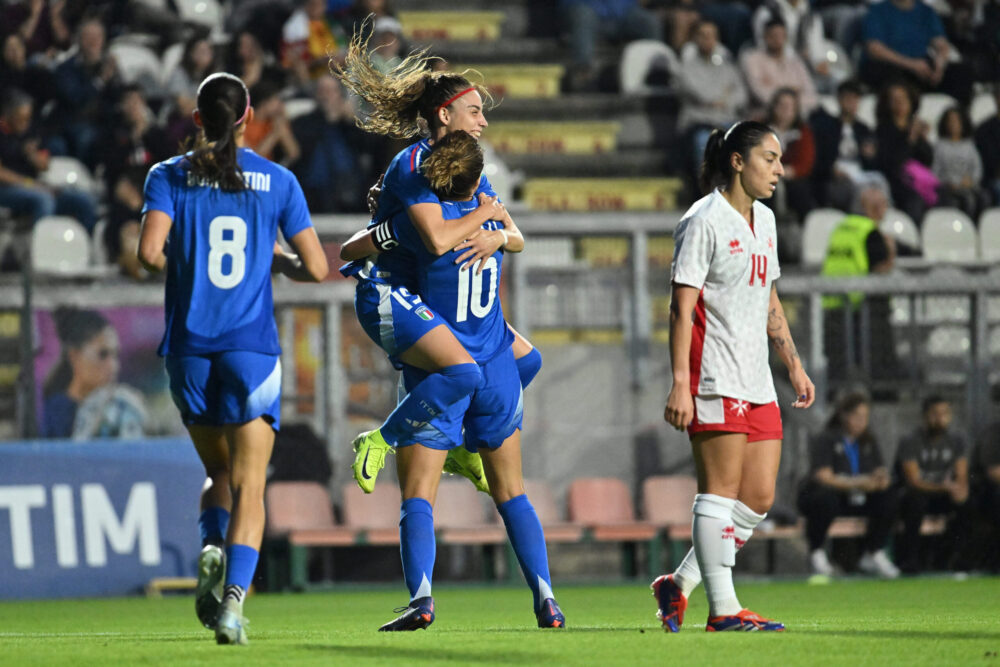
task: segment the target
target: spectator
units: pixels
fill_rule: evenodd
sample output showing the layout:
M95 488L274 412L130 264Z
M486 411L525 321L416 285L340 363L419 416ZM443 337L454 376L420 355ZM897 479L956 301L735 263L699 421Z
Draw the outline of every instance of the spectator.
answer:
M286 86L286 76L284 71L274 65L272 55L265 51L256 35L248 30L242 30L232 42L234 49L229 70L241 78L246 84L249 89L262 82L266 82L270 86L278 90Z
M327 74L316 81L316 110L292 121L292 131L303 151L301 158L295 166L295 172L303 188L310 211L317 213L350 212L367 212L365 200L368 185L377 178L377 167L374 158L366 147L370 138L356 126L354 109L339 82Z
M871 6L864 20L863 28L865 48L861 66L861 76L868 84L877 89L896 80L903 80L924 91L938 91L950 94L967 107L971 100L973 78L969 67L962 64L949 62L950 47L945 37L943 25L935 10L929 5L917 0L883 0Z
M869 0L811 0L810 4L814 12L818 12L822 18L824 25L824 33L829 36L833 41L842 46L846 53L853 58L862 41L862 31L863 21L870 4Z
M982 431L978 440L971 467L971 494L982 522L987 526L985 545L982 551L986 558L984 564L990 572L1000 572L1000 438L996 438L1000 430L1000 420Z
M95 205L89 194L73 189L53 189L39 182L38 178L49 166L49 152L41 147L41 141L32 124L33 104L31 98L22 91L14 89L7 92L0 107L0 206L11 209L15 214L28 216L33 223L42 217L55 214L72 215L91 231L96 223Z
M690 159L694 173L697 173L708 137L712 130L718 128L727 128L740 119L740 115L748 100L747 91L738 68L733 63L726 49L718 43L718 30L714 23L701 19L694 26L692 41L682 49L676 81L681 105L678 121L678 129L688 134L692 151Z
M95 164L94 145L100 128L113 106L120 80L117 64L105 47L105 27L98 18L87 18L79 26L77 32L77 52L59 65L55 71L57 103L50 119L51 126L60 132L57 142L53 144L53 151L59 154L70 154L93 168Z
M62 350L60 358L45 382L43 391L44 401L41 436L48 438L134 437L142 435L145 415L141 396L133 389L117 384L119 365L119 339L114 327L98 311L60 308L52 315Z
M752 36L751 23L752 12L745 2L738 0L721 0L717 1L693 0L681 0L682 5L685 1L692 6L696 6L701 17L712 22L718 27L720 40L732 54L737 54Z
M286 167L292 165L299 157L302 151L292 131L290 122L286 115L284 103L275 87L265 81L260 83L249 91L255 112L245 130L244 135L245 145L267 159L272 159Z
M403 50L403 42L402 27L398 20L392 17L384 16L376 19L373 26L373 36L370 44L371 52L370 58L374 67L382 73L387 73L398 65L401 61L400 55Z
M812 10L808 0L765 0L753 15L754 36L755 42L759 46L764 44L763 34L765 25L771 20L780 19L786 26L789 45L810 68L814 76L814 80L824 92L830 92L838 82L832 79L830 65L828 60L822 21L819 15Z
M816 159L812 173L814 198L823 206L829 206L843 210L853 210L857 208L855 200L860 190L869 185L876 185L884 188L889 194L888 183L883 175L875 169L876 144L873 130L857 118L861 92L860 84L853 80L848 80L838 85L837 96L839 111L837 116L830 115L820 106L810 119L816 146Z
M823 298L824 316L824 352L827 359L828 378L833 386L850 379L862 368L865 356L870 362L871 380L885 381L890 389L899 376L893 332L890 323L890 306L888 298L883 296L864 297L862 293L849 293L846 303L842 296L827 296ZM878 225L889 207L885 192L879 187L868 187L859 194L862 215L848 215L834 229L830 236L821 274L828 277L853 276L890 273L895 263L896 246L893 238L879 231ZM868 330L863 331L861 318L856 313L863 300L868 310ZM864 337L870 342L867 350L862 347ZM885 388L880 386L875 389L880 392Z
M768 111L768 123L774 130L783 148L782 162L785 173L783 178L778 185L776 196L766 201L775 208L780 219L786 219L793 213L797 222L803 221L807 213L815 207L812 195L812 186L811 175L815 159L815 144L811 128L804 121L800 112L797 93L791 88L780 88L775 93Z
M180 145L188 138L196 134L196 128L192 115L196 105L197 88L202 80L219 69L216 60L216 54L209 40L201 35L185 41L183 53L178 67L171 72L166 82L165 91L173 106L167 120L166 134L169 145L176 147Z
M297 85L304 88L317 78L328 72L330 58L342 58L346 45L346 40L339 24L330 20L327 14L327 0L301 0L299 8L295 10L283 26L281 46L281 62L283 67L291 71Z
M57 53L69 48L71 35L63 16L64 0L59 0L50 3L46 0L23 0L8 4L0 13L1 22L5 29L16 27L10 34L17 34L23 41L28 56L40 55L47 60L53 59Z
M346 10L343 22L345 31L349 34L353 34L359 30L362 24L369 16L374 15L376 22L379 18L386 17L395 17L395 13L391 8L389 0L354 0L350 7Z
M983 173L982 184L991 193L993 206L1000 205L1000 150L997 149L1000 145L1000 83L994 83L992 91L996 107L996 113L981 123L975 132L975 141L983 166Z
M585 90L593 87L596 81L595 51L598 38L619 42L640 39L662 40L662 28L656 17L639 4L639 0L560 0L564 24L568 32L572 53L573 69L570 75L570 87L574 90Z
M829 576L835 573L823 547L831 523L837 516L862 516L867 518L867 529L863 544L863 554L857 565L861 571L887 578L898 578L899 571L884 551L896 516L897 498L890 490L890 476L877 442L870 430L870 401L863 393L849 393L840 400L825 430L810 441L809 474L798 495L798 506L806 521L806 531L810 554L810 564L814 573Z
M0 95L4 89L16 88L22 90L30 95L36 105L40 108L54 97L54 89L51 72L45 67L28 63L23 39L16 33L12 33L3 40L2 53L0 53Z
M155 125L153 115L147 105L141 88L135 85L124 87L118 107L117 122L108 127L100 145L101 160L109 200L107 229L103 233L109 259L117 263L123 272L137 280L146 276L138 262L137 247L143 198L143 186L149 167L173 154L163 130Z
M802 114L808 116L818 104L818 97L811 75L802 60L793 50L787 49L787 28L780 19L770 19L764 27L763 45L746 51L741 60L741 65L756 105L767 107L779 88L790 88L798 94Z
M902 439L896 457L896 468L901 489L900 513L903 523L903 535L898 544L897 557L904 572L915 573L922 569L924 560L920 548L920 530L924 517L935 514L948 514L949 520L947 546L932 555L934 567L964 566L969 519L969 493L968 464L965 439L951 428L952 410L950 402L940 396L929 396L922 404L923 424L909 436Z
M934 147L933 172L940 182L938 205L956 207L962 210L974 220L978 219L978 215L987 206L988 194L981 186L982 174L982 162L972 137L971 121L965 111L958 107L952 107L941 116L938 129L938 139Z
M904 83L895 83L887 86L880 93L876 111L877 122L876 133L877 150L875 164L888 180L895 204L915 220L921 220L925 210L937 202L937 180L930 168L933 160L933 150L928 141L929 125L915 116L920 97L914 88Z

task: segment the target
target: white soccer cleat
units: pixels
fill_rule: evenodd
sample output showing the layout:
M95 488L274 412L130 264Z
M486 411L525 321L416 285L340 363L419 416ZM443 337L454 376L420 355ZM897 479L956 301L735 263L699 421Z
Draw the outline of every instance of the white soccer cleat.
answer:
M217 644L247 645L249 643L246 632L247 620L242 615L242 605L231 599L223 602L221 606L219 616L215 627L215 631Z
M866 573L889 579L894 579L900 577L900 571L889 558L883 549L873 552L866 552L859 561L858 566L860 570Z
M208 629L214 629L218 617L223 593L223 583L225 575L225 553L220 547L213 545L207 545L202 550L198 559L198 574L195 603L197 616L200 622Z

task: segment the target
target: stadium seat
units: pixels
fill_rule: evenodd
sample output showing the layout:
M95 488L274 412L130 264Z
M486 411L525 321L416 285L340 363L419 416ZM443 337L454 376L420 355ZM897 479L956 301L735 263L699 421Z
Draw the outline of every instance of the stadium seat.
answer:
M174 0L178 15L185 22L207 27L213 31L221 31L223 27L223 12L218 0Z
M391 545L399 543L399 517L401 497L398 485L389 482L376 483L374 491L370 494L365 494L355 482L351 481L344 484L342 491L342 515L345 526L360 531L361 539L365 544L380 545Z
M826 55L826 61L829 67L830 75L834 81L840 82L848 79L854 74L854 68L851 60L840 44L832 40L824 40L823 49Z
M84 273L88 269L90 257L90 240L86 230L76 219L65 216L46 216L36 221L32 229L30 250L33 268L36 273L46 273L66 275L74 275Z
M643 480L642 493L643 514L647 522L667 529L672 539L684 539L690 537L692 517L691 509L697 490L697 481L693 476L652 476Z
M161 62L156 53L148 47L134 43L122 41L115 41L109 47L109 52L115 59L124 82L128 84L138 84L148 98L160 98L163 92L162 83L163 70Z
M176 69L180 66L184 51L185 43L175 43L167 47L163 52L161 57L162 69L162 75L161 79L164 85Z
M867 125L871 128L875 128L877 124L876 114L877 96L873 94L866 94L861 97L859 103L857 116L859 120Z
M484 159L483 174L487 176L501 202L508 203L514 202L514 188L518 185L520 178L514 174L489 142L484 140L479 143L483 147Z
M443 479L440 483L434 508L434 522L439 541L446 544L485 545L503 543L506 539L506 533L503 527L486 522L480 493L468 481Z
M533 506L543 527L547 542L579 542L583 536L583 527L577 524L567 523L563 519L553 496L551 487L549 483L541 480L526 480L524 482L525 492Z
M316 109L317 105L315 100L311 98L295 98L284 101L285 112L288 119L292 120L296 118L310 113Z
M830 208L821 208L810 211L807 215L803 225L801 258L804 265L817 267L823 264L830 236L833 230L844 218L846 214L842 211Z
M925 259L929 261L958 263L975 261L978 253L978 244L975 226L965 213L958 209L942 207L931 209L925 214L922 224L922 244Z
M342 547L354 544L357 537L356 531L335 524L330 496L325 487L317 482L296 481L292 482L276 482L268 485L265 492L265 509L266 513L265 540L263 547L267 550L268 578L276 588L280 586L279 581L286 581L293 589L300 590L308 588L308 550L312 547Z
M926 324L958 323L965 324L969 321L970 313L970 302L966 295L933 295L922 297L918 302L918 318L921 323ZM935 284L944 286L965 284L967 277L967 273L957 266L936 266L927 275Z
M920 232L916 224L908 214L898 209L889 208L880 223L880 230L885 233L894 237L897 241L906 245L915 250L919 250L921 246Z
M623 545L623 573L628 577L636 575L634 544L639 542L648 544L651 553L649 560L652 570L658 570L660 541L657 527L650 523L636 521L629 489L622 480L615 478L595 478L578 478L570 484L568 495L568 512L570 521L580 524L586 528L586 536L596 541L618 542Z
M947 109L959 104L952 96L942 93L926 92L921 95L919 106L917 112L917 117L928 123L930 130L928 137L928 141L933 145L937 138L937 129L939 121L941 117Z
M981 214L979 220L979 259L985 262L1000 262L1000 207L989 208Z
M970 113L971 120L974 126L977 126L997 113L996 104L993 95L986 93L981 93L974 96L971 106Z
M77 159L69 156L52 156L49 160L49 166L41 175L41 181L52 188L70 188L79 190L96 196L100 194L100 188L87 166Z
M669 90L669 86L651 86L646 83L647 75L655 68L664 68L672 77L677 70L677 57L669 46L659 40L643 39L629 42L622 53L619 69L620 90L623 95L630 96L639 96Z

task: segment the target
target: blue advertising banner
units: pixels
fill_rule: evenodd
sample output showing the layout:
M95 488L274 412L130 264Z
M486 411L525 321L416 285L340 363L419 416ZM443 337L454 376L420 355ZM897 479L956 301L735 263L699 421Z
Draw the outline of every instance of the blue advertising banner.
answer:
M84 597L138 593L153 577L195 576L200 543L197 525L199 496L205 473L190 441L184 438L134 440L68 441L35 441L0 445L0 598Z

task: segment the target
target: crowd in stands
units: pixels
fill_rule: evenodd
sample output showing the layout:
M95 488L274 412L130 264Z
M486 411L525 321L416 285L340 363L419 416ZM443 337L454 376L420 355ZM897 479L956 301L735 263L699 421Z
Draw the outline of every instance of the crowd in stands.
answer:
M694 174L709 132L749 117L772 123L785 148L786 177L771 204L783 222L800 222L811 209L827 206L857 212L864 188L882 187L893 205L918 222L930 206L956 206L975 218L987 207L1000 204L1000 114L973 126L969 114L973 96L989 89L1000 99L1000 5L982 0L746 0L561 0L529 7L533 22L553 26L564 52L552 58L569 64L564 87L571 92L598 90L603 44L621 45L635 39L659 40L678 54L669 82L679 102L675 169ZM329 61L341 58L349 35L372 14L374 60L389 69L410 49L386 0L283 0L225 4L221 24L212 28L182 19L170 5L160 9L143 2L4 0L0 5L2 52L0 59L0 208L34 219L54 213L73 215L90 231L104 220L102 236L109 258L120 260L126 273L139 274L122 249L133 244L144 169L177 151L195 130L191 116L197 84L206 74L223 69L239 75L249 86L258 115L246 134L251 148L290 167L301 180L314 213L365 211L364 194L399 145L357 132L353 117L361 111L329 75ZM102 186L100 194L44 184L43 176L51 156L72 156L94 172ZM137 43L162 55L164 71L146 77L133 72L127 45ZM934 129L918 115L922 93L947 93L954 101ZM858 105L866 94L878 97L873 127L860 118ZM312 112L293 118L288 107L300 98L313 100Z

